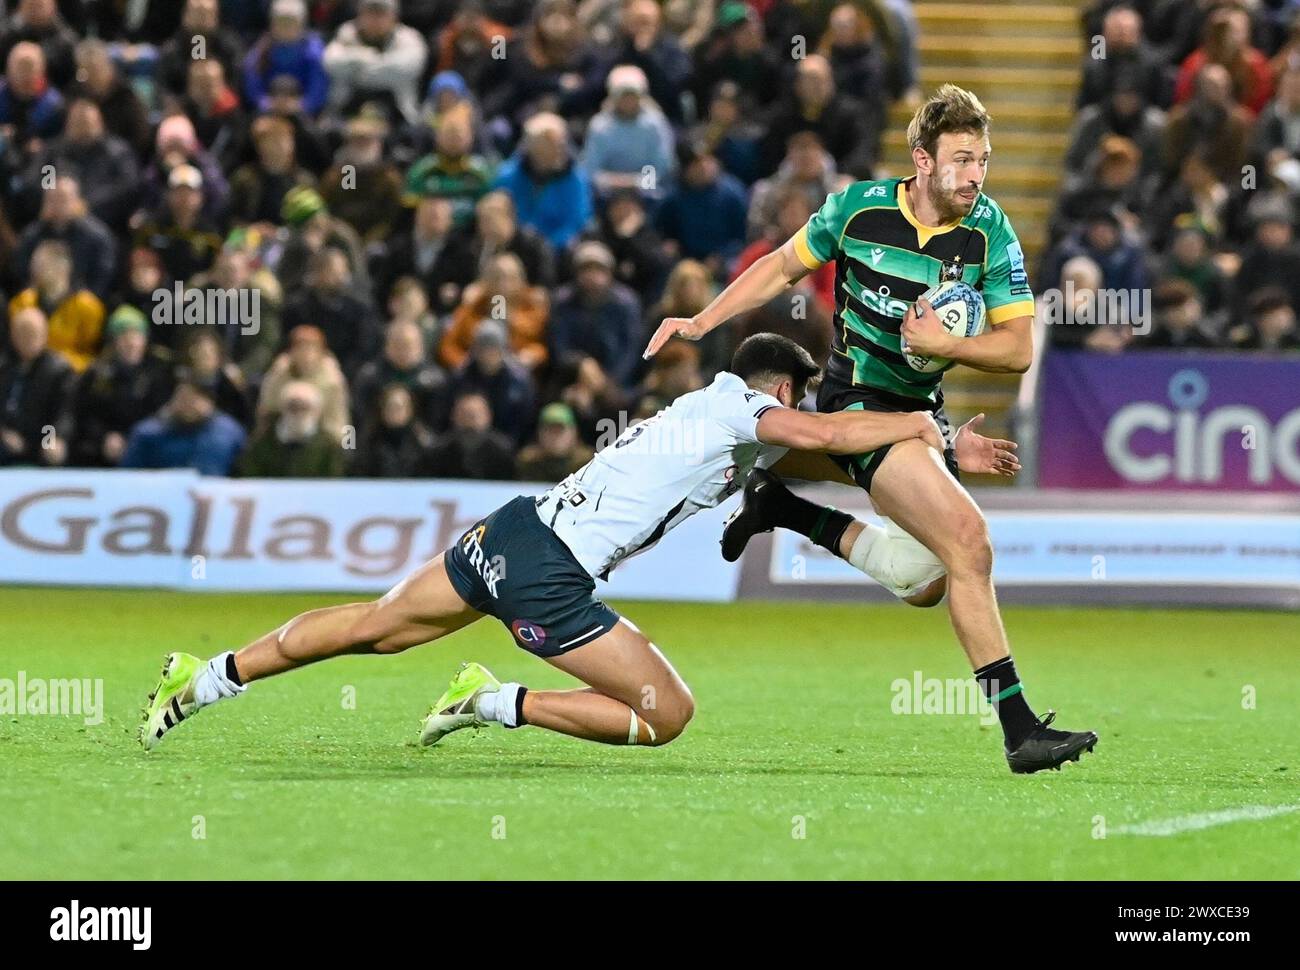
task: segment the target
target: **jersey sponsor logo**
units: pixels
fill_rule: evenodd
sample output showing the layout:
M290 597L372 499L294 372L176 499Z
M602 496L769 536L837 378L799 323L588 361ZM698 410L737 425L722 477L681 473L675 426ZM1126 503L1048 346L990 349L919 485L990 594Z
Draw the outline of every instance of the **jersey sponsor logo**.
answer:
M975 208L972 214L972 219L976 220L990 217L992 213L992 210L990 206L986 204L981 204Z
M547 632L540 625L528 620L517 619L511 623L511 631L518 641L526 646L541 646L546 642Z
M1029 293L1028 277L1025 267L1025 260L1022 248L1018 241L1014 241L1007 244L1006 253L1011 269L1009 282L1011 294Z
M864 198L885 197L887 194L887 187L883 185L875 185L864 193Z
M501 578L496 569L495 563L489 560L482 546L482 542L486 531L486 524L481 524L466 533L460 541L460 546L470 565L483 580L492 598L498 598L497 585Z
M905 316L910 305L907 301L891 298L888 286L881 286L879 294L863 286L861 293L861 301L872 311L891 318L901 318Z

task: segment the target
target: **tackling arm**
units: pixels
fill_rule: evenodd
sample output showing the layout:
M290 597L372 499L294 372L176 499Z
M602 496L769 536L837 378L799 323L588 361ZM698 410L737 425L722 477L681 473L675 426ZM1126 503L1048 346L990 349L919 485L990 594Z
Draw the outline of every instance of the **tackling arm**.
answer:
M892 443L916 437L942 452L944 444L936 422L928 412L882 413L878 412L848 411L825 414L772 407L758 419L757 438L764 443L800 450L836 454L862 454Z

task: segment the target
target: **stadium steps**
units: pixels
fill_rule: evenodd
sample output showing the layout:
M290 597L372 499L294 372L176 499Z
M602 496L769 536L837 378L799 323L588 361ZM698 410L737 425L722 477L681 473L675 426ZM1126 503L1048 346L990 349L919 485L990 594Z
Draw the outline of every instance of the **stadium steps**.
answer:
M984 0L978 4L919 0L915 5L919 28L922 94L927 95L947 81L975 90L991 113L994 155L986 188L1012 218L1030 266L1037 265L1059 187L1084 49L1080 26L1082 1ZM981 411L987 415L983 431L990 436L1011 437L1010 421L1020 382L1019 375L987 374L957 366L945 379L945 401L952 421L959 425ZM883 145L882 174L903 174L913 171L904 131L913 111L899 104L892 109ZM1006 484L1006 480L987 476L967 476L971 484Z

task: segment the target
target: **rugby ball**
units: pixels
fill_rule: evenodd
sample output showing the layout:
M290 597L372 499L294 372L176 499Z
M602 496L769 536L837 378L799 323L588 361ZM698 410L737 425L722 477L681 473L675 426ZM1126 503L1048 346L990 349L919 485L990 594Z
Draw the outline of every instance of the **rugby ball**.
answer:
M920 296L931 304L947 332L962 337L971 337L983 333L985 326L985 305L981 294L971 285L962 281L946 281L931 288ZM905 352L904 356L909 366L916 371L924 373L936 373L948 369L954 363L949 359Z

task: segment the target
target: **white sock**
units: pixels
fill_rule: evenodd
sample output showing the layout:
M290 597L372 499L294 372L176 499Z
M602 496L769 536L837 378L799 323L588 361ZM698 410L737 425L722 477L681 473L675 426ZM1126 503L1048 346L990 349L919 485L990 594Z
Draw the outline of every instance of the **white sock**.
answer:
M872 578L901 599L914 594L946 573L944 566L930 550L890 520L886 519L884 527L863 523L863 531L855 541L848 558L849 563Z
M475 712L482 720L501 723L505 727L517 727L517 697L522 685L512 682L503 684L499 690L480 694L475 703Z
M193 688L193 696L199 707L203 707L224 698L237 696L246 690L246 685L237 684L227 676L228 657L233 656L233 651L228 651L209 660L195 677Z

